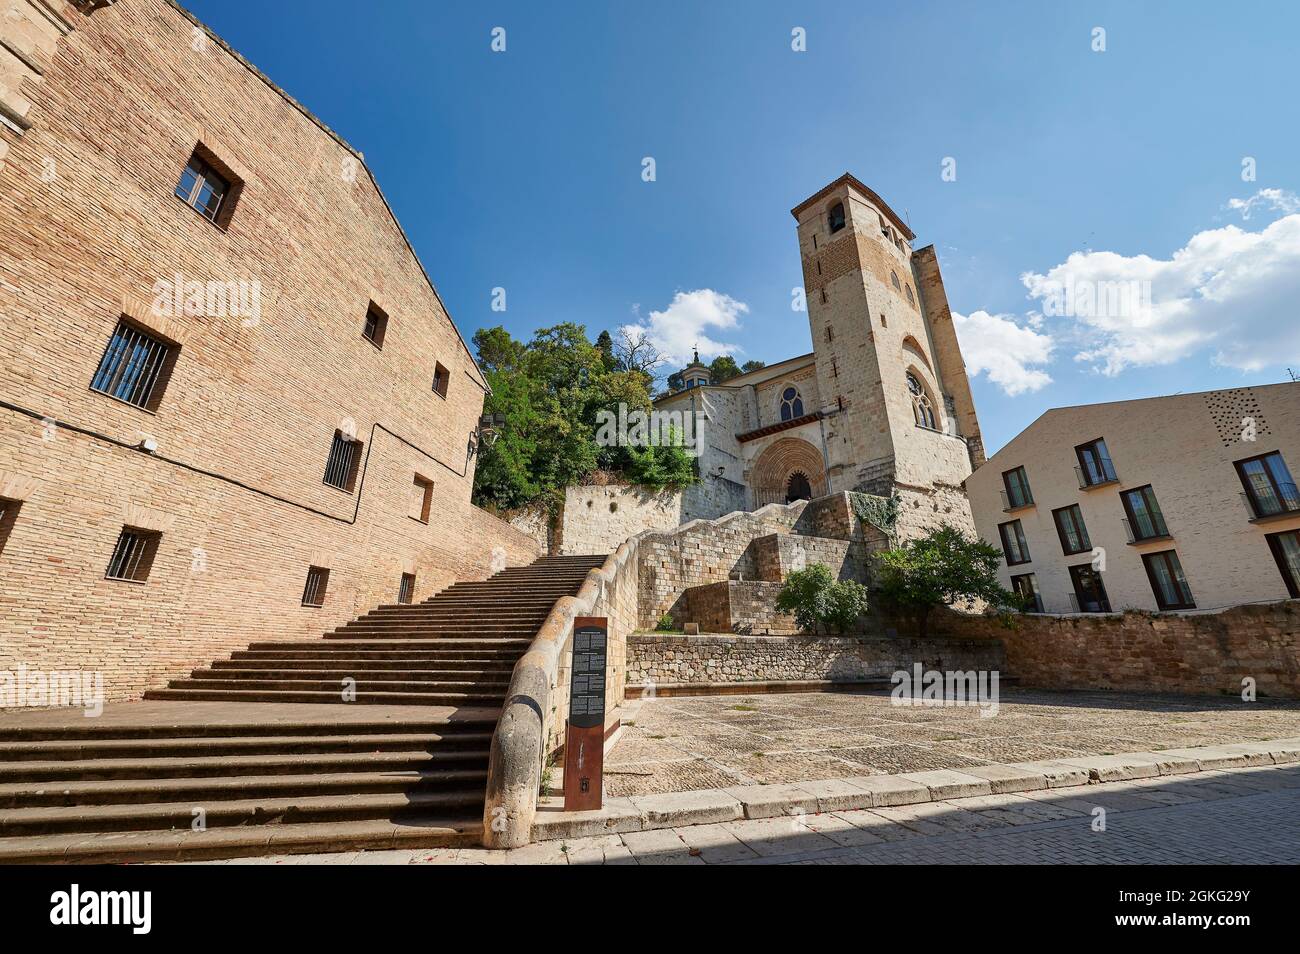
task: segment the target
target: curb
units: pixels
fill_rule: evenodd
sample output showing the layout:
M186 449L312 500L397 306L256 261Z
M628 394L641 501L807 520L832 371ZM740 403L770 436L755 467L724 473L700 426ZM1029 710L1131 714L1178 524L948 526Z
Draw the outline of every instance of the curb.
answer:
M608 799L599 811L564 812L562 798L541 798L531 833L534 842L804 814L906 805L957 798L1035 791L1238 768L1300 763L1300 737L1267 741L1015 763L891 775L861 776L785 784L757 785Z

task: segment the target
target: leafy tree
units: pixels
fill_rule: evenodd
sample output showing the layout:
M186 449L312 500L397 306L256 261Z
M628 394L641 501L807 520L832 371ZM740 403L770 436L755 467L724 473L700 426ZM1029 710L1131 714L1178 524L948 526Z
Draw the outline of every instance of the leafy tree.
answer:
M765 362L756 360L751 360L744 363L741 367L741 373L748 373L754 371L759 370L765 367Z
M615 371L618 367L618 361L614 353L613 339L608 330L602 330L596 339L596 348L601 354L602 360L607 371Z
M480 330L474 337L482 370L492 390L484 405L487 412L503 412L507 422L493 446L482 445L475 471L474 502L509 509L540 500L554 507L562 500L564 490L598 469L611 470L633 481L659 487L694 481L694 461L680 445L637 448L618 446L604 447L597 443L598 415L603 409L617 413L620 403L630 410L651 411L651 372L608 365L608 354L588 339L584 327L570 322L538 330L527 344L517 341L501 326Z
M715 384L720 384L741 374L741 370L731 355L720 355L714 359L710 366L711 382Z
M834 627L840 634L851 628L868 608L867 588L858 582L850 580L836 581L825 564L815 564L803 570L790 572L776 602L777 609L794 615L797 624L803 630L815 632L819 624Z
M1021 599L1004 589L996 578L1001 555L998 549L982 540L968 538L957 528L944 526L924 536L877 555L879 571L879 595L883 603L898 614L915 618L919 636L927 637L931 612L938 606L963 604L970 609L981 601L1000 607L1021 606Z
M684 378L681 372L679 371L670 374L667 378L667 387L669 391L679 391L684 389L685 385Z

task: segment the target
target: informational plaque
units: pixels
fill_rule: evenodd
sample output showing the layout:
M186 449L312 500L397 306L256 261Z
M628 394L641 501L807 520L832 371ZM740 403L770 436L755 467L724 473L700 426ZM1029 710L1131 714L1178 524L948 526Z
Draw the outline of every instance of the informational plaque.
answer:
M602 805L604 736L608 627L605 617L579 617L574 620L569 713L566 735L564 788L565 809L570 811L599 809Z

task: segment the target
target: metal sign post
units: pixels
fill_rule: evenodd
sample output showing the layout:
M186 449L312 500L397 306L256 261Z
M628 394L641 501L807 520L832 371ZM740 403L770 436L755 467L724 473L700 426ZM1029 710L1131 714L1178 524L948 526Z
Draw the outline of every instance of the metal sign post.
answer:
M566 811L597 810L602 806L603 782L603 757L608 626L605 617L577 617L574 621L570 698L565 747L564 793Z

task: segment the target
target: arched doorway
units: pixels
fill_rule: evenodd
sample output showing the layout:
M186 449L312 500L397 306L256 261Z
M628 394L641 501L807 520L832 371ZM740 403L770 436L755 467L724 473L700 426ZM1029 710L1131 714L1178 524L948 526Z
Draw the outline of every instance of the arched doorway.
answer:
M790 503L800 500L807 500L812 498L811 486L807 476L801 472L795 472L790 475L787 482L786 502Z
M809 442L800 438L784 437L773 442L760 453L750 470L750 482L754 495L755 508L772 503L787 503L796 500L817 498L828 493L822 453Z

